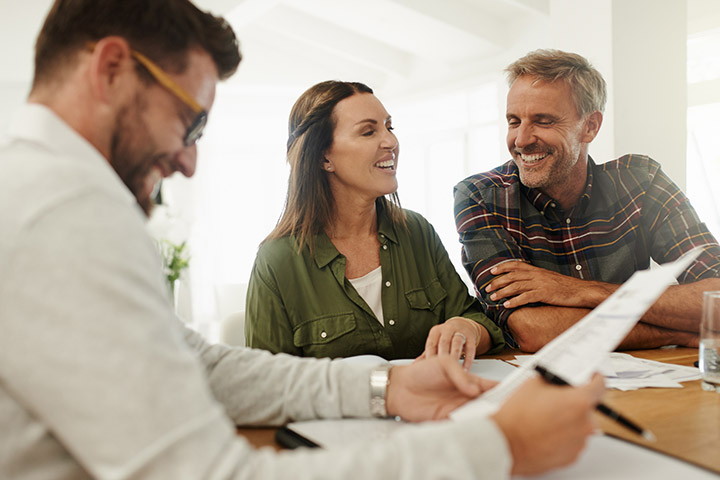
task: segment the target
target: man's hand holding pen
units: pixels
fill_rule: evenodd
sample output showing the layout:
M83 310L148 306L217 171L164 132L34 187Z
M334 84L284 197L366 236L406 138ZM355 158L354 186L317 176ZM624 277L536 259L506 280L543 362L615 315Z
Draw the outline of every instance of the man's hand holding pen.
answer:
M549 384L538 376L524 382L503 404L492 417L507 438L513 461L512 474L529 475L568 465L575 461L584 447L588 436L595 430L592 414L605 391L603 377L597 373L587 385L576 388L561 388Z
M602 403L598 403L596 406L596 410L616 422L636 433L642 436L647 440L652 441L656 440L654 434L650 431L641 427L626 417ZM568 385L568 382L539 365L535 365L535 369L545 381L552 384L564 386Z

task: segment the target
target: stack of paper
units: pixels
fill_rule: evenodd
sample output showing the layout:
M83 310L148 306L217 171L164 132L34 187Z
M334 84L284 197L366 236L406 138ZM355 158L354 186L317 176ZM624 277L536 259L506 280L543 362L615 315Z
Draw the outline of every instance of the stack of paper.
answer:
M607 388L625 391L651 387L660 388L682 388L681 382L696 380L700 379L700 373L698 368L676 365L639 358L623 353L614 352L609 354L607 358L600 366L600 372L604 375ZM509 362L519 366L531 362L534 355L517 355L514 360Z
M699 368L682 366L633 357L631 355L620 353L612 353L609 357L609 365L615 371L606 373L606 383L608 387L620 390L631 390L648 387L671 388L682 388L681 382L701 379Z

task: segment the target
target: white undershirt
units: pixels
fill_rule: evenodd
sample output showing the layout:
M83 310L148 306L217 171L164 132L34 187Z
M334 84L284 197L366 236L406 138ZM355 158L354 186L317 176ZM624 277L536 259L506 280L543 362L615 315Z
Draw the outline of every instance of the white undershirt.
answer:
M382 276L381 265L376 269L361 277L349 280L358 293L368 305L376 316L378 321L384 326L383 312L381 295L382 287Z

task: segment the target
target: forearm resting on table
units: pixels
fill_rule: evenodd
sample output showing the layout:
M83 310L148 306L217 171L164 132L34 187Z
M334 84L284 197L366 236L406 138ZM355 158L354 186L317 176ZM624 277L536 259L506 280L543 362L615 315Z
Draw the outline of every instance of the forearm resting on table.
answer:
M704 291L720 290L720 279L713 278L701 280L696 282L670 286L641 318L641 322L661 328L656 331L649 330L645 333L659 342L662 338L669 342L668 335L674 336L676 331L698 333L702 310L702 297ZM605 291L605 298L609 297L621 285L608 284L600 282L589 282L587 291L583 296L587 299L594 299L593 303L587 303L583 306L594 307L605 300L599 294ZM680 342L687 339L688 335L681 335L677 337ZM636 346L635 348L654 348L648 347Z
M699 330L700 321L702 313L703 291L720 290L720 279L712 278L686 284L670 286L641 319L643 322L667 329L680 330L697 334Z
M720 279L706 279L700 281L686 284L670 286L641 318L641 322L659 327L663 330L677 330L698 334L702 308L702 295L704 291L715 290L720 290ZM587 301L581 306L593 308L598 305L618 289L621 285L598 282L588 282L587 292L579 295Z
M535 352L573 325L579 320L590 312L590 309L580 308L549 306L537 306L516 309L508 318L508 328L522 351L529 352Z
M508 326L520 349L526 352L535 352L573 325L590 312L590 309L549 306L519 308L514 311L508 319ZM632 329L619 346L619 350L656 348L662 346L674 344L688 346L697 346L697 334L689 332L655 326L641 321Z

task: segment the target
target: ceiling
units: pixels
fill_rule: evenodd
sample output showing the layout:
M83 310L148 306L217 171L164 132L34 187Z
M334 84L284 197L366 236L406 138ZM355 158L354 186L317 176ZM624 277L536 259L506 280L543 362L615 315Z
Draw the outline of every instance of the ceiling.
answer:
M431 84L452 77L458 71L500 55L509 48L506 26L531 24L549 13L549 0L395 0L367 0L360 2L329 0L201 0L204 4L216 3L228 8L226 15L241 37L245 59L240 78L242 82L284 85L291 81L307 85L317 80L331 78L360 79L377 88L408 88L408 83Z
M518 36L507 36L509 28L523 30L548 14L551 0L379 0L351 1L345 0L195 0L198 7L226 16L240 37L244 58L240 73L231 82L269 87L307 85L320 79L335 78L361 80L377 88L398 89L435 84L449 78L458 77L457 73L480 68L507 50ZM14 0L0 0L0 53L7 67L0 70L0 84L27 82L31 79L33 42L52 0L27 0L20 9Z
M326 79L361 80L379 91L417 89L439 84L452 78L467 77L456 73L480 66L508 49L505 25L523 25L548 14L550 0L395 0L367 0L360 2L329 0L244 0L239 2L228 0L203 0L209 2L222 2L231 6L226 14L241 38L245 60L239 82L284 85L291 82L305 86Z
M539 45L547 36L549 11L558 4L558 0L366 0L361 2L345 0L196 0L196 5L227 17L239 36L244 56L240 73L230 81L235 84L267 88L307 86L317 81L332 78L363 81L379 90L399 92L426 89L501 70L508 62L527 51L526 45ZM15 0L0 0L0 52L4 66L0 71L0 85L28 83L32 70L32 44L52 0L26 0L20 9ZM716 0L688 0L689 30L720 26L720 3ZM578 2L591 2L595 0L574 0Z

